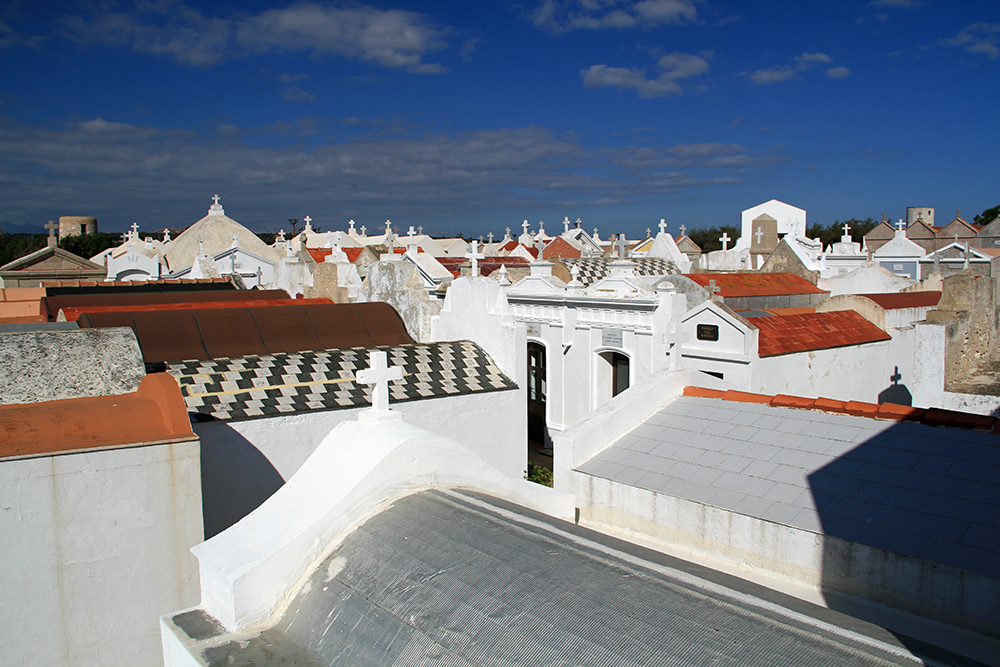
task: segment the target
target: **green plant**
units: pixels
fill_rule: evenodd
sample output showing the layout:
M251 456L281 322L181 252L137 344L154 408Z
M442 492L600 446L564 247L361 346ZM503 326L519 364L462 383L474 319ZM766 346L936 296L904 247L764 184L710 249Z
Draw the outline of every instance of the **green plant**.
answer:
M549 487L553 487L553 472L545 467L529 463L525 472L524 478L530 481Z

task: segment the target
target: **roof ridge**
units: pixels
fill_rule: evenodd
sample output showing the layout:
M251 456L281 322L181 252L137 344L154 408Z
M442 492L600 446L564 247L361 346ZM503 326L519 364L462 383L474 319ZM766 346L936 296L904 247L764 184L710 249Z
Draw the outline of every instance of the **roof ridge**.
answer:
M912 421L927 425L988 431L996 434L1000 433L1000 421L993 417L937 408L928 409L889 403L875 404L858 401L844 401L820 397L816 399L783 394L771 395L734 390L719 390L689 385L684 388L683 396L713 398L737 402L764 404L776 407L812 410L890 421Z

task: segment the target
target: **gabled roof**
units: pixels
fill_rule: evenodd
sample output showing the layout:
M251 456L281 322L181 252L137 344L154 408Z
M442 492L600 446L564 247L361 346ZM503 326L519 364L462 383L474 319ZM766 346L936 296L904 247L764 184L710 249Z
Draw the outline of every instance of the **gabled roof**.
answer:
M574 246L561 236L555 238L549 243L545 247L542 254L543 259L570 257L581 257L582 253L578 248Z
M611 274L611 263L618 260L612 257L586 258L565 258L558 260L564 264L568 271L574 265L578 266L580 270L578 278L586 287ZM659 276L680 274L678 268L670 261L655 257L640 257L629 259L635 266L635 275L640 276Z
M700 274L684 274L700 286L707 288L713 280L719 289L718 296L724 297L771 296L801 294L815 294L824 292L804 278L792 273L720 273Z
M825 312L746 318L758 328L758 357L765 357L814 350L857 345L888 340L892 337L853 310Z
M55 246L47 246L10 262L0 267L0 271L50 271L54 273L76 270L99 271L106 271L105 267ZM70 267L47 267L46 264L52 264L53 262L66 264Z

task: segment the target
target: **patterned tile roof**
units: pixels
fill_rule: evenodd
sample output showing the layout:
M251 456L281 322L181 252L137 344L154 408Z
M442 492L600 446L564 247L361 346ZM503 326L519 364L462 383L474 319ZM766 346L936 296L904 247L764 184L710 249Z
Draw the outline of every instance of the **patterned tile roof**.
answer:
M575 265L579 267L580 271L578 278L585 287L590 285L611 274L611 263L618 260L614 258L599 257L597 258L561 258L557 261L564 263L569 270ZM680 272L670 260L652 257L630 258L635 265L635 274L642 276L659 276L679 274Z
M368 367L368 352L373 349L386 349L389 364L403 367L403 379L389 383L390 402L410 401L436 397L515 389L517 385L504 375L487 354L471 340L426 344L415 344L367 348L363 347L168 363L166 369L180 384L188 410L204 419L237 420L316 410L331 410L370 406L371 387L355 384L355 372Z
M769 296L826 293L807 280L795 274L789 273L713 273L709 274L684 274L702 287L708 287L713 279L719 289L718 296L723 297Z
M765 357L804 351L856 345L891 339L889 335L854 311L846 310L818 313L806 313L794 315L778 315L766 317L748 317L747 319L758 328L758 356Z
M489 275L494 271L499 269L501 265L506 265L508 269L515 268L520 268L527 269L529 266L529 261L522 257L490 256L479 260L478 264L480 275ZM462 267L472 266L470 260L465 257L440 257L436 260L455 277L460 277Z
M988 432L935 427L922 423L882 421L866 417L704 397L683 396L670 403L608 448L579 467L580 472L788 526L973 571L1000 578L1000 449L996 435Z

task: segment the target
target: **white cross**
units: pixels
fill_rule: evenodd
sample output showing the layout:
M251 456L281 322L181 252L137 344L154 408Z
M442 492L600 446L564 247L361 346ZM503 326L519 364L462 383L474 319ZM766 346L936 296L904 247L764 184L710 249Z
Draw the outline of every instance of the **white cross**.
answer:
M569 231L570 221L568 217L569 216L565 216L563 221L564 227L564 233L568 232Z
M899 220L896 226L897 226L897 230L901 232L905 231L905 225L902 219L899 219Z
M718 239L723 243L723 249L724 251L728 250L728 243L731 239L729 238L727 233L724 232L723 236Z
M276 240L281 242L285 241L285 237L283 229L279 229L279 231L277 235Z
M525 219L522 224L523 232L524 234L528 234L529 226L529 222Z
M661 219L659 225L659 230L661 234L665 233L666 229L666 224L665 219Z
M505 230L505 240L510 240L510 233L511 229L508 227L506 227Z
M55 230L58 229L58 225L51 220L49 220L45 227L49 232L48 237L48 246L52 246L56 245L56 242L54 234Z
M539 221L539 230L538 234L541 236L545 235L544 229L544 225L543 221Z
M537 260L543 259L543 252L546 246L544 240L538 237L536 242L535 247L538 252Z
M713 278L709 282L709 287L707 288L710 293L710 298L714 300L718 294L721 290L717 285L715 280Z
M138 237L138 233L139 227L137 223L138 222L133 222L132 227L131 225L132 233L132 238L137 239Z
M169 228L164 230L163 239L163 243L167 243L171 241L171 237Z
M411 243L413 238L416 233L413 226L411 225L408 230L407 235L410 237Z
M580 218L577 218L575 222L575 226L579 229L581 227L582 221Z
M385 350L372 350L369 354L369 368L360 370L356 374L356 382L372 387L371 394L372 412L377 414L389 412L389 382L403 379L403 369L399 366L387 367L387 356Z
M218 205L219 203L220 198L219 195L215 194L212 198L214 202L215 205Z
M490 231L487 235L488 241L491 245L493 242L494 234L491 232Z
M408 236L407 253L413 255L418 254L418 249L417 244L415 240L415 231L412 225L411 225L408 230L407 234Z
M385 224L386 226L386 234L387 236L392 233L391 232L391 222L387 219Z
M626 252L627 242L624 234L621 234L615 244L618 248L620 258L626 258Z
M361 233L361 236L364 237L366 236L366 228L363 224L360 229Z
M471 251L464 256L471 260L471 276L478 276L479 274L478 260L485 258L484 254L478 252L478 241L472 241L471 246Z
M681 234L683 237L686 233L686 226L682 224L680 227Z
M355 222L352 218L349 222L349 234L354 234L355 232Z
M311 217L307 215L304 219L305 226L306 230L310 230L311 232Z
M596 226L593 230L593 234L592 238L596 241L600 241L598 233L598 229Z
M758 245L762 244L762 238L763 234L762 229L761 227L758 227L755 233L756 240Z
M848 224L845 221L844 228L844 234L846 237L849 233L850 228Z
M423 234L423 228L422 226L418 226L418 234Z

